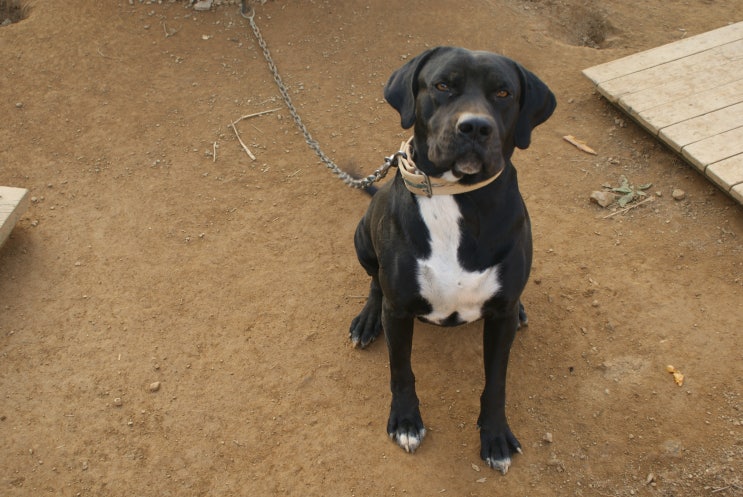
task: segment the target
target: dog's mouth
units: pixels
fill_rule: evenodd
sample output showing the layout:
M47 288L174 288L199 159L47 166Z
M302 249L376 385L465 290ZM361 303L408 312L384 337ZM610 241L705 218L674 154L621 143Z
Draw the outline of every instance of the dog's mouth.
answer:
M456 160L452 168L451 167L452 172L457 178L461 178L466 175L475 175L480 173L483 169L483 162L477 157L472 154Z
M448 164L449 173L458 181L464 184L476 183L498 175L504 169L504 162L501 157L491 155L486 158L482 157L479 153L472 151L456 158Z
M440 141L428 139L428 157L435 165L439 172L436 176L442 175L447 176L454 181L459 181L465 184L475 183L487 179L500 173L504 166L503 157L495 151L493 147L470 143L456 143L446 147L442 147ZM442 140L445 144L447 140Z

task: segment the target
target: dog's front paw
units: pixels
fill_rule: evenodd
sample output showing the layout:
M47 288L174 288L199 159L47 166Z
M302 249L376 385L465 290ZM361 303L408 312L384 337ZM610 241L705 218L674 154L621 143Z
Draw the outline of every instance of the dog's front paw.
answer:
M395 412L391 412L388 424L388 434L393 441L408 453L413 453L417 450L426 434L426 430L424 426L419 412L415 412L410 416L398 416Z
M495 432L482 428L480 432L481 444L481 458L492 468L499 471L505 475L510 467L512 455L517 452L522 453L521 445L507 426L502 431Z
M378 337L382 330L381 319L381 306L376 303L369 300L358 316L354 318L351 324L349 332L349 337L354 347L361 348L365 348Z

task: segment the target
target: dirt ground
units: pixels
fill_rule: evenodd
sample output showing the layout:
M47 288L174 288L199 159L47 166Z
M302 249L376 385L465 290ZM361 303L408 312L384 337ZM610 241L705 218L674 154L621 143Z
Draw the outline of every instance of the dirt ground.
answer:
M514 58L540 76L558 96L558 111L534 133L531 148L513 157L534 225L535 267L523 298L531 325L519 333L511 355L507 413L524 450L504 477L479 461L476 423L482 379L480 323L452 329L417 324L413 358L428 436L415 456L403 453L384 433L389 404L387 354L382 340L363 352L350 347L347 326L362 306L369 282L355 259L352 236L369 198L334 179L311 153L285 109L260 51L234 1L197 13L183 1L33 1L26 19L0 28L0 184L29 188L34 202L0 252L0 496L232 496L307 495L730 496L743 495L743 347L743 209L600 97L581 69L742 20L737 1L683 0L480 0L476 1L272 0L256 7L258 22L305 123L328 154L344 166L369 174L408 136L380 93L391 71L425 48L445 43L495 51ZM647 193L656 199L621 215L588 202L590 193L623 177L636 185L653 183ZM235 125L256 161L245 154L229 124L245 114L275 110ZM599 152L587 155L561 140L566 133L583 139ZM670 363L686 375L681 388L665 370ZM671 198L674 188L686 192L682 201Z

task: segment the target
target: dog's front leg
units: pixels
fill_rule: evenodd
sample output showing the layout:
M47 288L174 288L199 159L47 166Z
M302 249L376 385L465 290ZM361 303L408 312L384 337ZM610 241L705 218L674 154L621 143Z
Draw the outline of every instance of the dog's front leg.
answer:
M486 461L489 466L500 471L505 475L511 463L511 456L516 452L522 453L519 442L512 433L508 424L505 411L507 367L510 349L519 323L519 313L517 308L507 316L485 317L483 335L485 378L485 386L481 398L481 410L478 424L480 428L481 448L481 458Z
M415 389L415 380L411 364L411 359L414 318L410 315L398 315L385 299L382 310L383 328L388 348L391 379L390 385L392 394L391 407L387 430L390 437L407 452L415 452L425 435L426 431L421 418L419 407L419 402Z

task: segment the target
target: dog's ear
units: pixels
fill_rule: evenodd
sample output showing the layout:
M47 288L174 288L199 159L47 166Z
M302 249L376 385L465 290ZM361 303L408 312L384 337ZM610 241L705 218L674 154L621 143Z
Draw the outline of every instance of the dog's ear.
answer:
M415 122L415 102L418 91L418 83L417 79L421 69L434 53L438 51L442 47L437 47L424 52L409 61L399 69L393 73L384 88L384 96L386 101L394 108L398 111L401 117L401 126L405 129L410 128Z
M535 75L515 62L518 72L522 90L520 97L520 111L515 130L514 144L519 148L524 149L529 147L531 139L531 133L534 128L548 119L556 108L556 100L554 95L547 86Z

